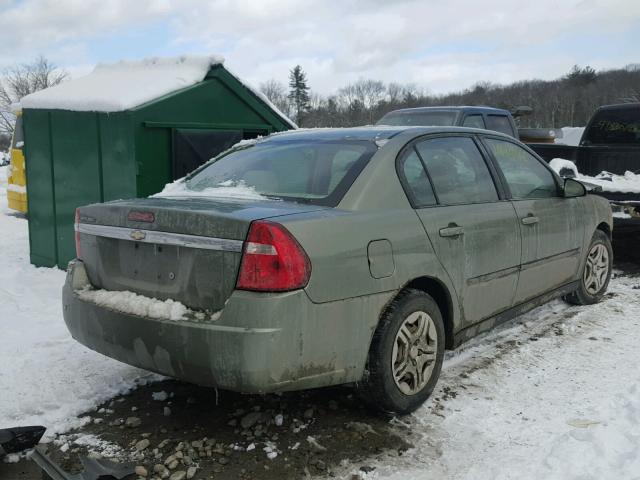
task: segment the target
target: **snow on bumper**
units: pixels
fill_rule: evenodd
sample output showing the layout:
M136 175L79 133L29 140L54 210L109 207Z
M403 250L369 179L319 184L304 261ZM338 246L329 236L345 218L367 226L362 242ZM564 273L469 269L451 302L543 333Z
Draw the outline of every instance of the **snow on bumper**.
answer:
M343 315L362 311L362 302L384 305L386 298L352 300L320 305L313 304L303 290L277 294L234 291L218 319L208 321L172 320L146 317L120 311L81 298L78 291L90 285L82 261L70 262L63 293L63 313L65 322L74 339L93 350L128 364L193 383L246 393L261 393L309 388L352 382L361 379L373 325L345 320ZM356 337L361 345L358 349L352 341Z

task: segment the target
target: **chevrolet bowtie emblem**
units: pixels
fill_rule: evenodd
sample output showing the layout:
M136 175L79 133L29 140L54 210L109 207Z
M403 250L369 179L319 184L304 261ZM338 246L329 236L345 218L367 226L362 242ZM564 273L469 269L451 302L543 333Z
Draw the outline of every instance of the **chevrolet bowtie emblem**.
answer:
M132 232L131 230L130 237L134 240L139 241L145 239L146 235L143 231L137 230L133 230Z

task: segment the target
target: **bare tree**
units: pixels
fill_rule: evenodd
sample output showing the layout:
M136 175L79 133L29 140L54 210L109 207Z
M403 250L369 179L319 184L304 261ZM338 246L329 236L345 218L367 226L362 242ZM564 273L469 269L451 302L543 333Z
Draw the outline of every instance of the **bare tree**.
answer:
M259 89L278 109L287 115L290 115L290 104L287 91L283 84L274 79L270 79L260 84Z
M29 63L18 64L5 70L0 79L0 130L10 134L14 132L15 116L13 113L12 105L17 102L23 97L29 94L58 84L65 80L68 76L67 72L58 68L43 56L39 56L33 62Z

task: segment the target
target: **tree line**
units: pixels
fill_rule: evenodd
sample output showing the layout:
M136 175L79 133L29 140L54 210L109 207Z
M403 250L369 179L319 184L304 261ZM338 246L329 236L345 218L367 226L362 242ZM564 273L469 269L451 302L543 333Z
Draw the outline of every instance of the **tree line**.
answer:
M345 127L372 124L388 112L395 109L428 106L482 105L510 109L520 106L530 106L533 110L531 114L517 119L520 127L543 127L584 126L598 106L615 103L640 102L640 64L630 64L623 68L596 71L592 68L575 66L565 75L553 80L524 80L505 85L480 82L465 90L441 95L434 95L415 84L387 83L371 79L363 79L345 86L329 96L319 95L310 88L306 74L299 64L290 71L288 87L273 79L260 84L260 90L270 101L302 127ZM68 74L41 55L30 63L19 64L5 70L0 78L0 150L7 148L15 120L11 105L29 93L58 84L68 78Z
M462 91L441 95L434 95L414 84L386 83L377 80L363 79L339 89L335 94L324 96L314 93L309 86L304 70L298 64L290 73L289 90L274 79L261 84L260 89L278 108L287 114L302 127L345 127L372 124L388 112L395 109L425 106L438 106L483 105L511 110L519 106L532 107L532 114L517 118L520 127L545 128L557 128L565 126L584 126L597 107L605 104L640 102L640 64L630 64L623 68L597 71L590 67L575 66L565 75L554 80L524 80L505 85L482 82Z

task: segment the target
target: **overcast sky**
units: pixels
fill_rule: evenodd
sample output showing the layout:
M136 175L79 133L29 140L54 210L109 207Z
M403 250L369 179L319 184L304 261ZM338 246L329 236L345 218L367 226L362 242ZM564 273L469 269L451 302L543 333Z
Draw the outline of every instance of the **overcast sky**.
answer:
M297 63L307 72L310 88L325 95L348 83L363 78L416 84L433 93L443 93L468 87L481 80L502 83L531 78L551 79L564 74L575 64L602 69L640 62L640 0L584 0L580 1L546 0L441 0L343 0L339 1L277 0L24 0L0 0L0 68L22 61L28 61L41 54L76 75L89 71L94 63L187 53L224 55L227 65L247 81L256 85L271 78L286 82L289 69Z

